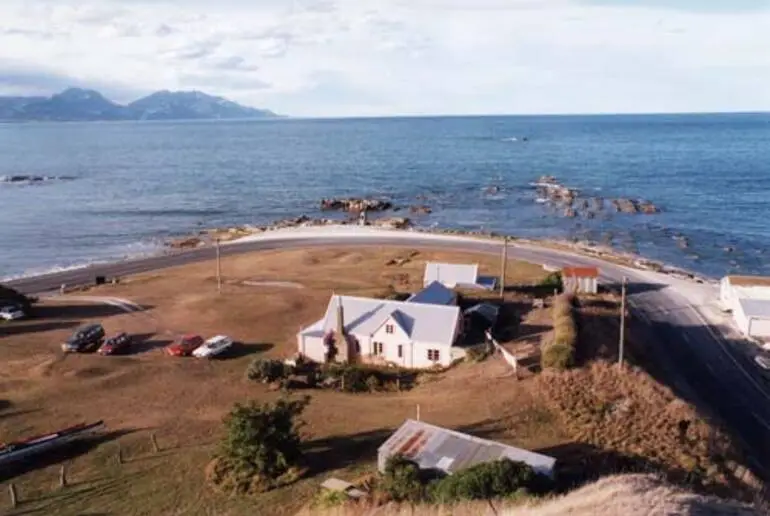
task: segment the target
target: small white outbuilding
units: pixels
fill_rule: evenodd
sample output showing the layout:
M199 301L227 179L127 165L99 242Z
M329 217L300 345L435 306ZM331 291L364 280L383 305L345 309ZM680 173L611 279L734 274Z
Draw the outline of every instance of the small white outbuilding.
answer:
M770 337L770 277L748 276L734 276L725 276L720 283L720 302L725 310L730 311L741 332L750 337Z

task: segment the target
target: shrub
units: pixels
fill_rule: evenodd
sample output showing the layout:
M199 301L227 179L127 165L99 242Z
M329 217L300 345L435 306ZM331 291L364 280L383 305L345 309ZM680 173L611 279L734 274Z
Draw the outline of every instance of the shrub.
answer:
M543 287L558 289L560 292L563 288L562 276L560 272L552 272L541 281L539 285Z
M226 431L225 435L219 446L216 482L239 491L245 491L255 484L260 484L262 491L282 484L282 480L297 479L296 468L302 457L299 431L304 423L299 418L309 402L309 397L295 400L282 399L273 404L260 405L253 401L248 404L236 404L224 420Z
M541 357L541 367L544 369L554 369L562 371L574 366L574 348L564 345L555 343L545 347L542 352Z
M524 492L543 492L547 484L547 478L538 474L527 464L506 459L479 464L446 477L431 484L430 495L434 503L448 503L466 500L491 499L509 497L514 495L519 496Z
M466 357L468 361L473 362L481 362L488 358L490 354L489 346L485 345L480 345L466 349Z
M256 359L251 362L247 371L247 376L250 380L259 381L266 383L271 383L282 379L286 379L291 373L291 368L279 360L267 359Z
M380 488L391 500L398 501L407 501L416 502L421 501L424 497L424 489L419 466L414 462L401 455L394 455L387 460Z

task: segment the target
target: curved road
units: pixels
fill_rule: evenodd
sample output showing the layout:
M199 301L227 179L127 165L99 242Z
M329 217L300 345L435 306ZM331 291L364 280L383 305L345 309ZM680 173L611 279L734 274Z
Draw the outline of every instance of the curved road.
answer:
M509 243L508 257L556 266L573 265L596 265L600 267L602 283L619 283L624 275L629 279L629 303L640 321L648 326L650 355L655 358L666 383L680 396L704 408L721 419L737 438L741 439L749 452L752 468L764 479L770 478L770 394L749 359L727 341L719 331L709 326L699 308L666 276L637 270L569 252L519 244ZM502 248L500 241L388 231L342 234L319 231L316 235L287 232L284 238L277 232L264 239L220 246L222 257L261 250L313 247L362 246L394 246L417 247L499 254ZM75 285L92 283L97 274L108 277L123 276L213 259L216 253L213 247L162 256L97 266L11 281L9 285L31 295L58 289L62 284Z

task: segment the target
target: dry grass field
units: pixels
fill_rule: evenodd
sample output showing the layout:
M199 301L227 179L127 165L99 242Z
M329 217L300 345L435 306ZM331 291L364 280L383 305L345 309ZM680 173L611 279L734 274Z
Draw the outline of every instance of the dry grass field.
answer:
M503 361L491 360L478 364L463 364L405 393L355 395L313 390L313 400L306 413L309 457L313 468L311 477L287 488L252 498L231 498L214 493L204 482L204 470L220 435L222 417L236 401L274 399L279 395L261 384L245 381L246 365L256 356L286 357L295 352L295 331L323 315L330 294L382 295L419 289L426 260L479 263L483 273L494 274L500 265L497 257L389 248L358 248L354 249L263 252L226 258L222 260L223 294L217 296L214 263L202 263L124 278L118 285L106 285L40 304L35 318L0 326L0 442L83 422L104 419L109 434L91 450L74 450L67 462L69 487L58 489L59 462L37 464L27 472L1 473L0 510L13 514L288 514L295 512L329 473L349 479L375 460L375 450L405 418L414 417L418 403L423 420L492 437L498 434L499 422L505 421L507 441L533 450L563 444L565 437L523 382L516 383ZM108 332L127 331L144 339L131 355L107 357L88 354L63 355L58 346L78 324L100 320ZM187 331L209 336L224 332L242 343L229 357L210 361L166 356L161 347ZM534 284L546 274L539 266L510 261L507 281L520 284ZM125 313L116 306L83 301L84 296L114 297L130 300L147 308L144 312ZM14 511L9 511L6 483L14 481L22 504ZM389 260L415 255L403 265L385 265ZM154 453L149 434L154 433L161 450ZM510 293L512 305L525 297ZM118 464L118 446L125 460Z

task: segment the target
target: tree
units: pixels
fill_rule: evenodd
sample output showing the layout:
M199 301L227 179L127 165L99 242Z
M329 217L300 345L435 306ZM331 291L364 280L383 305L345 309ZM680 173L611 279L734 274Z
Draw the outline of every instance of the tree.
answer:
M394 501L406 501L417 502L422 499L424 490L421 472L418 464L401 455L394 455L387 460L381 486L383 491Z
M237 490L248 490L247 484L260 484L262 491L284 483L282 479L300 464L302 456L300 429L304 424L299 418L311 399L307 396L300 399L281 399L273 404L268 403L260 405L253 401L247 404L236 403L224 420L226 433L220 445L218 469L215 482L222 484L226 483L224 477L231 477Z

